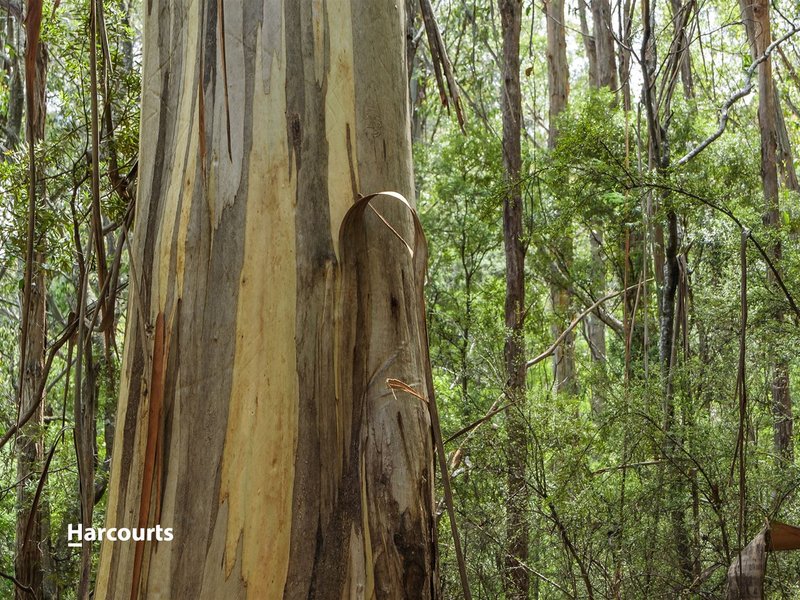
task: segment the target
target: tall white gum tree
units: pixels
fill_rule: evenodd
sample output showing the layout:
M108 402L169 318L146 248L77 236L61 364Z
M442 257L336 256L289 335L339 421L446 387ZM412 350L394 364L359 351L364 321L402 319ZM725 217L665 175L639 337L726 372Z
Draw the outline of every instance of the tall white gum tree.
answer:
M358 198L388 189L413 199L405 46L405 3L385 0L145 0L143 79L139 181L130 268L131 290L106 527L174 527L174 541L105 542L96 583L96 598L276 599L281 598L438 598L433 491L433 447L428 403L430 379L421 291L426 246L412 209L386 194L367 203Z

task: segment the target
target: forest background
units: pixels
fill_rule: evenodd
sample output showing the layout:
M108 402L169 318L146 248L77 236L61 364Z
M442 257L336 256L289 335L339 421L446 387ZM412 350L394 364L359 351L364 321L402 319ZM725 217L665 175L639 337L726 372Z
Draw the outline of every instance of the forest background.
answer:
M795 2L549 0L543 3L441 0L432 6L453 73L441 72L414 1L409 0L407 57L418 207L430 247L427 300L431 361L469 582L474 598L720 598L733 558L765 525L775 521L800 524L794 430L800 287L800 190L792 156L800 137L800 22ZM41 52L25 61L31 21L18 1L0 1L2 160L0 164L0 517L0 597L11 598L25 577L33 535L44 575L38 583L45 598L75 598L80 579L91 575L98 556L67 547L66 528L88 512L96 526L103 523L113 443L129 278L128 233L135 224L141 54L139 5L127 2L45 2L41 17ZM766 597L790 599L800 595L800 559L789 553L773 553L766 575ZM438 521L444 597L462 595L444 504ZM436 82L457 81L446 111ZM30 230L30 196L37 197L35 228ZM19 432L14 425L30 411L32 419Z

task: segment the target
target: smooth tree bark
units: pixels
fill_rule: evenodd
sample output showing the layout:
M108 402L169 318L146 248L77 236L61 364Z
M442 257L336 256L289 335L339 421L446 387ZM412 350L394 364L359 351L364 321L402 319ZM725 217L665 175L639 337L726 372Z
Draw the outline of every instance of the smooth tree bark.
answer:
M586 14L587 10L587 3L582 1L578 3L578 12L581 31L581 36L588 63L588 76L590 84L593 86L597 79L597 64L596 45L593 33L590 30Z
M596 79L592 82L595 88L607 87L616 93L617 83L617 75L614 34L612 22L612 10L609 0L592 0L591 4L592 10L596 67L589 70L594 72Z
M144 50L138 197L131 261L132 283L107 515L107 527L173 527L175 540L102 544L95 598L250 598L438 598L433 491L432 437L428 405L430 380L421 292L424 255L421 234L407 205L388 197L353 206L360 195L387 189L413 195L404 3L351 0L333 5L311 1L150 0L144 4Z
M507 508L504 588L508 599L528 599L530 580L526 564L529 551L529 521L528 508L530 497L527 481L528 437L525 415L526 395L525 341L524 334L525 306L523 207L520 180L522 167L521 146L522 111L520 80L520 38L522 7L520 0L499 0L503 43L501 104L503 124L502 146L506 194L504 200L503 223L506 287L504 311L506 332L504 352L505 364L505 395L514 406L507 412L506 424L507 430L506 457L507 479Z
M607 88L617 96L617 72L614 34L612 22L612 10L608 0L593 0L592 4L594 40L593 52L588 53L590 78L590 85L597 89ZM606 286L606 271L603 256L604 233L600 224L596 224L589 233L591 264L590 272L593 292L596 297L602 297ZM598 311L589 315L587 319L587 336L592 360L599 370L604 371L606 360L606 338L605 325ZM599 386L595 385L592 389L592 407L595 414L602 412L604 399Z
M558 137L557 120L562 111L567 107L569 92L569 69L567 60L566 47L564 4L564 0L549 0L544 4L547 24L547 50L549 102L548 141L548 148L554 148Z
M564 0L547 0L544 5L547 23L547 53L549 96L549 122L548 147L551 151L555 147L558 137L557 121L560 114L567 106L569 91L569 72L566 51ZM569 271L572 263L573 249L571 236L567 234L562 236L554 245L553 280L550 286L550 295L553 312L553 320L551 324L551 334L555 340L560 336L571 320L572 293L569 288ZM555 393L577 393L577 384L574 347L575 339L574 333L570 330L553 355L553 376Z
M623 108L626 113L632 109L631 78L632 57L633 23L634 13L636 9L636 4L631 0L625 0L618 4L619 28L620 41L618 53L619 55L619 71L620 87L622 91L623 103Z
M786 182L790 188L796 184L791 159L787 160L787 144L779 144L781 118L776 115L780 111L772 69L772 57L768 56L758 66L758 123L761 136L761 179L765 205L764 224L777 232L781 225L779 198L780 189L779 176L779 145L783 151L780 156ZM793 412L789 381L789 362L779 347L771 349L771 393L774 418L774 449L779 461L794 462L793 436ZM769 4L766 0L740 0L740 6L753 57L761 57L772 42ZM779 264L782 254L781 240L776 240L770 249L773 260ZM779 309L773 314L777 323L784 321L783 311ZM767 273L773 284L775 280L773 273Z

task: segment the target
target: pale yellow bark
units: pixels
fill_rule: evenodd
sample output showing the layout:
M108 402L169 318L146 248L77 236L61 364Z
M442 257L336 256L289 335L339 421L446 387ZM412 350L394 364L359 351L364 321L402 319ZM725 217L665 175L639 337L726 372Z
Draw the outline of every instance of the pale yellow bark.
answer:
M96 598L306 598L312 588L317 597L348 598L436 597L432 449L429 417L424 401L386 388L386 378L397 378L424 394L428 376L418 260L397 237L397 233L414 248L419 234L407 207L386 199L373 202L386 224L370 210L350 222L343 249L339 228L359 195L390 188L410 197L412 188L402 7L386 1L353 0L333 5L316 0L256 2L150 0L145 6L145 42L139 191L131 267L131 294L107 525L133 527L142 522L176 528L174 542L103 545ZM155 348L155 323L164 321L164 346ZM164 380L153 378L154 365L164 363ZM155 434L147 432L151 409L157 417Z

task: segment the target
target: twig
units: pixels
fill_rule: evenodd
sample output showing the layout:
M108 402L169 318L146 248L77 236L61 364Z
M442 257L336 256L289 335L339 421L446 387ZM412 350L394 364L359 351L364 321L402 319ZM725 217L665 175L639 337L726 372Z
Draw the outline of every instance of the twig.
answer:
M723 134L726 128L730 109L737 101L746 96L752 91L753 85L752 78L759 64L768 59L774 50L800 30L800 25L795 24L786 34L777 40L773 41L766 49L763 55L754 60L746 72L745 76L744 85L724 103L721 111L717 130L681 158L675 164L676 167L682 166L698 155Z
M558 346L569 333L587 316L595 310L602 304L629 291L637 288L653 280L651 278L628 287L623 290L611 293L601 298L577 316L549 348L533 359L527 361L525 365L526 369L530 368L552 355ZM497 414L506 410L516 403L513 400L501 406L497 406L505 394L503 394L495 401L490 409L484 416L459 430L448 438L444 443L449 443L476 428Z
M549 348L536 357L526 362L525 366L527 370L552 355L567 335L587 316L591 313L599 306L605 302L639 287L653 280L648 279L616 292L611 293L601 298L577 316L555 341Z
M16 577L12 576L0 571L0 577L12 582L17 588L22 590L33 597L35 597L35 593L32 587L26 585L19 581Z

